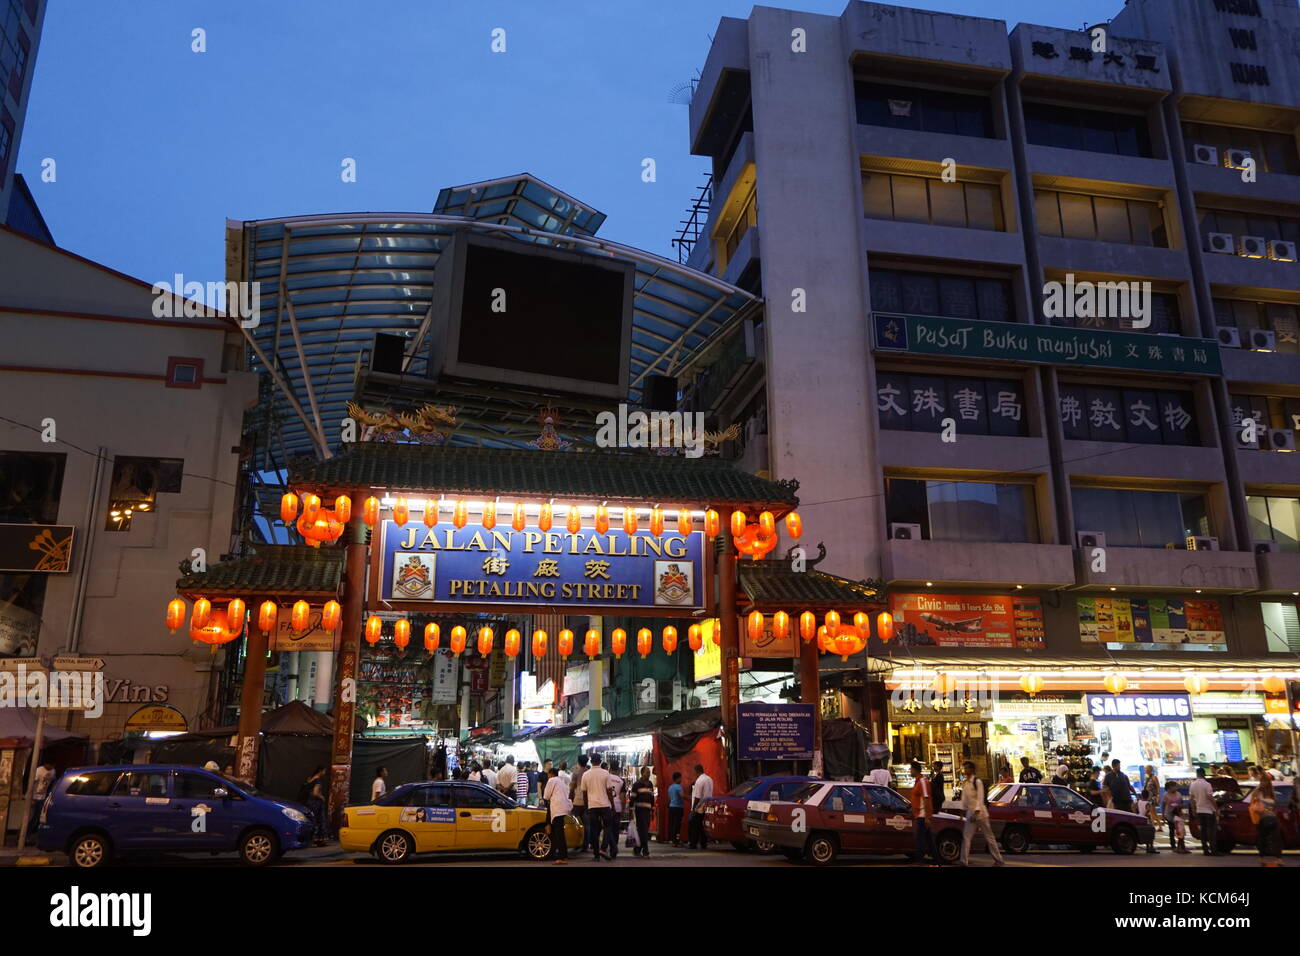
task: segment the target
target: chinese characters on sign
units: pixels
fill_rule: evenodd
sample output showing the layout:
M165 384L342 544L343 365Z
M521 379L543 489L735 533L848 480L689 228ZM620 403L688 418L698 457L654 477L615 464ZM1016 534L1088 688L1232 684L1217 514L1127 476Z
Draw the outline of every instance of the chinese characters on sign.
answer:
M1063 383L1060 388L1059 409L1061 423L1066 439L1157 444L1193 445L1199 441L1193 418L1194 403L1190 393L1126 390Z
M911 375L881 369L877 374L877 407L881 428L940 432L944 418L954 418L958 434L983 434L1021 436L1027 435L1027 418L1022 383L1014 380L998 380L953 376Z

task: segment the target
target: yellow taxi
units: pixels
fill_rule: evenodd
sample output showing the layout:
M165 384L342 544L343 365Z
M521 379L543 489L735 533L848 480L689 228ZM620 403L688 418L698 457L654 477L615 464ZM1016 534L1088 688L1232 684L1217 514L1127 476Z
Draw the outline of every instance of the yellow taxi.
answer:
M370 853L385 863L402 863L414 853L516 850L538 861L551 857L552 837L544 809L522 806L486 785L467 781L439 781L401 785L372 805L346 807L344 824L339 833L340 846L345 850ZM583 827L575 816L567 816L564 828L567 848L574 849L582 844Z

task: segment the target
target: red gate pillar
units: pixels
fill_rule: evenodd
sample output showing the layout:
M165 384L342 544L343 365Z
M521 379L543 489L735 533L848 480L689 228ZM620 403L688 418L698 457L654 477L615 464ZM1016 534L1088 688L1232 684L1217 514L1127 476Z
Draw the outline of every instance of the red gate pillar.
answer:
M819 762L822 738L822 723L820 703L819 664L819 651L815 641L800 641L799 668L801 703L814 705L814 732L813 741L814 763Z
M237 736L235 776L251 785L256 785L258 750L262 717L262 706L268 646L268 635L257 626L258 608L261 602L257 602L253 607L247 627L245 667L243 679Z
M358 670L363 614L365 607L366 556L367 548L365 543L366 527L359 518L352 521L351 538L346 547L343 604L334 700L334 733L331 756L329 807L329 817L335 829L342 825L342 809L348 802L350 791Z
M737 769L736 765L739 691L739 620L737 608L737 558L729 536L723 540L722 552L718 557L718 568L720 619L720 644L722 693L721 704L723 727L731 757L729 767L734 783Z

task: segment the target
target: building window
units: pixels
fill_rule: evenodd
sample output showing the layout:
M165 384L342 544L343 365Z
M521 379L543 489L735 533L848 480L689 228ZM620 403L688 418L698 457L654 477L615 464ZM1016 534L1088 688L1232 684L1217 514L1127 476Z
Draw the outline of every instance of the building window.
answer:
M1261 213L1209 208L1198 208L1197 213L1200 232L1206 251L1219 252L1211 242L1210 233L1229 234L1233 237L1233 251L1256 259L1271 256L1267 249L1251 251L1242 249L1241 237L1257 237L1265 242L1282 241L1300 245L1300 219Z
M1076 531L1099 531L1105 533L1107 546L1120 547L1185 549L1187 537L1209 535L1207 500L1204 494L1084 487L1074 487L1072 493Z
M946 183L938 179L873 172L863 172L864 213L867 217L892 220L1000 231L1004 230L1000 191L997 185L967 182Z
M898 86L859 81L855 85L857 120L859 124L940 133L990 138L994 135L990 100L987 96L957 93L916 87Z
M1269 652L1300 654L1300 616L1297 612L1297 605L1293 603L1262 602L1261 607L1268 645Z
M1244 150L1254 159L1258 171L1300 176L1300 158L1293 135L1288 134L1208 124L1184 122L1182 126L1188 162L1207 164L1212 157L1215 165L1224 166L1229 151ZM1217 151L1217 156L1209 157L1196 148L1209 146Z
M888 522L921 524L923 537L930 540L984 542L1036 542L1038 538L1032 485L964 481L887 478L886 491Z
M202 385L204 360L200 358L173 357L169 357L165 381L166 387L175 388L200 389Z
M1272 428L1300 430L1300 397L1290 397L1244 394L1234 394L1229 397L1232 403L1230 414L1233 425L1239 426L1247 419L1253 420L1259 428Z
M1024 102L1027 142L1037 145L1149 158L1152 154L1146 116L1117 112L1082 109L1076 106L1064 107L1056 104Z
M1300 499L1292 497L1281 497L1248 495L1246 499L1249 518L1251 539L1255 541L1274 541L1281 552L1300 552Z
M0 523L17 523L51 524L57 522L66 461L65 454L0 451Z
M6 169L15 129L15 120L6 106L0 105L0 189L4 186L4 173Z
M872 309L877 312L899 312L907 314L1005 322L1014 321L1010 281L999 278L911 271L871 267L869 271Z
M719 274L724 272L745 234L752 227L757 227L757 202L756 189L752 181L736 213L720 218L715 234L715 255Z
M1273 331L1276 342L1275 350L1282 353L1300 354L1300 307L1289 304L1214 297L1213 301L1216 323L1219 327L1235 327L1240 331L1243 346L1249 345L1249 333L1254 330Z
M1040 189L1034 191L1039 234L1049 236L1168 248L1167 235L1160 203L1156 202L1089 195Z
M1024 436L1028 433L1023 384L1017 380L998 380L959 376L922 375L883 370L877 370L877 404L880 428L884 429L933 432L941 431L943 418L953 417L959 434Z
M1120 389L1061 383L1059 394L1059 413L1065 437L1072 440L1108 441L1151 444L1196 445L1200 443L1195 421L1195 405L1191 393Z
M106 527L106 531L129 531L134 517L140 514L150 514L157 509L156 496L161 493L178 493L182 490L184 460L119 456L114 461Z
M1149 314L1146 319L1148 324L1142 327L1135 327L1135 323L1143 320L1131 315L1127 317L1121 314L1060 316L1052 318L1052 324L1081 328L1088 328L1156 334L1183 335L1183 329L1177 294L1152 291L1149 298ZM1129 302L1121 288L1102 280L1095 283L1096 298L1091 310L1120 313L1130 311ZM1115 296L1111 296L1108 290L1113 287L1118 288ZM1047 298L1045 293L1043 300L1046 306Z

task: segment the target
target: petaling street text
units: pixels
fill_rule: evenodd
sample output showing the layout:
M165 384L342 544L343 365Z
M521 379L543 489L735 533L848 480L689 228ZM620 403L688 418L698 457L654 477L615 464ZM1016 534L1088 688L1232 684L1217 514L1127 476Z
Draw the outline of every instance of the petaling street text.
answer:
M641 588L640 584L623 584L580 582L548 582L455 579L448 581L450 598L517 598L534 597L550 600L556 599L557 593L562 600L625 601L637 602Z

